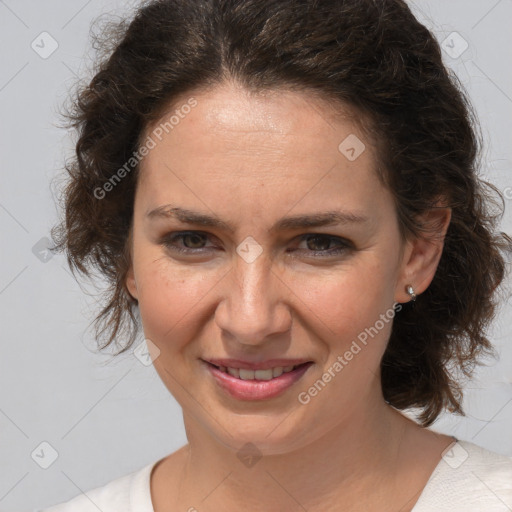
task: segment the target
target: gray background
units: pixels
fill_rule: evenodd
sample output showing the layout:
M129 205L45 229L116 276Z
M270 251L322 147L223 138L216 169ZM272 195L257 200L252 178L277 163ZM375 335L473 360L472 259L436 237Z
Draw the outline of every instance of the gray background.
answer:
M145 366L130 352L115 359L94 353L94 341L89 323L98 306L93 287L76 284L62 255L44 254L45 240L57 219L54 184L73 143L59 124L57 112L78 75L85 73L91 51L88 38L91 20L104 13L126 13L135 2L50 0L42 2L23 0L0 0L0 63L1 155L0 224L1 228L0 281L1 341L0 402L0 510L30 510L60 502L147 465L186 444L180 408L164 387L152 366ZM511 0L420 0L412 6L420 18L446 46L445 59L466 85L481 121L486 145L482 174L507 195L506 212L501 228L511 233L512 209L511 149L512 73L510 65L512 4ZM465 418L445 414L433 428L512 457L512 314L510 302L506 302L490 333L500 354L500 361L478 371L476 379L466 385ZM43 54L51 50L54 39L59 46L50 56ZM53 449L59 455L51 465Z

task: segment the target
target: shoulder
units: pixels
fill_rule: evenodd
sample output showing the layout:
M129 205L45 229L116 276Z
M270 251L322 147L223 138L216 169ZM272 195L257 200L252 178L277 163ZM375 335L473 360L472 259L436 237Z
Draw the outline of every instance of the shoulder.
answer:
M457 441L446 450L440 462L433 473L412 512L440 511L461 512L481 511L492 512L506 512L512 510L512 458L491 451L467 441Z
M151 506L150 483L150 477L151 471L157 462L154 462L134 472L127 474L104 485L81 494L68 501L44 509L32 511L35 512L98 512L99 509L103 512L116 512L120 511L127 512L135 511L140 512L154 512Z

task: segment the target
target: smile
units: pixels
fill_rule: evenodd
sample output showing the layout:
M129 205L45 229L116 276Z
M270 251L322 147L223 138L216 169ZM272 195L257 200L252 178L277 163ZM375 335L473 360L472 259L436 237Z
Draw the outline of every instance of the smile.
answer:
M273 398L283 393L301 379L313 362L309 362L293 365L254 370L220 366L204 361L203 362L207 370L213 377L216 383L221 390L236 399L249 401L256 400L265 400Z
M263 370L258 370L244 369L221 366L217 366L218 369L234 377L244 380L261 380L268 381L278 377L284 373L287 373L292 371L300 365L291 365L284 367L281 366Z

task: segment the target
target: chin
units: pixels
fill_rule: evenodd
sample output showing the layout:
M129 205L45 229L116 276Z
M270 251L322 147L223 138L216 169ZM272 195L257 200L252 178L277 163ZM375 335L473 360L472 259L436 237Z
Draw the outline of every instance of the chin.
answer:
M283 420L286 416L275 418L270 417L262 418L260 422L254 414L243 418L239 417L240 421L235 418L225 423L221 429L218 425L212 425L211 433L221 443L232 450L238 455L243 455L246 451L250 455L253 451L259 455L278 455L292 452L306 445L308 441L303 433L308 432L307 437L311 438L311 429L306 428L304 423L294 420L288 422Z

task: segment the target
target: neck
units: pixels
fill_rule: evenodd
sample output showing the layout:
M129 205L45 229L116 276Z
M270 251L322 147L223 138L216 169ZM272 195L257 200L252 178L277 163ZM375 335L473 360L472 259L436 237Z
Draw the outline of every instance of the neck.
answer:
M361 510L363 496L378 496L381 500L383 492L394 494L397 486L399 467L403 466L405 444L411 432L421 428L390 407L380 397L372 403L367 403L352 412L349 418L314 441L293 451L277 455L265 455L252 464L244 465L237 457L236 451L219 442L189 417L184 417L189 443L186 448L186 459L179 499L191 510L214 510L218 509L235 510L237 505L253 511L261 511L302 508L311 511L336 509L336 503L343 497L344 510Z

